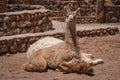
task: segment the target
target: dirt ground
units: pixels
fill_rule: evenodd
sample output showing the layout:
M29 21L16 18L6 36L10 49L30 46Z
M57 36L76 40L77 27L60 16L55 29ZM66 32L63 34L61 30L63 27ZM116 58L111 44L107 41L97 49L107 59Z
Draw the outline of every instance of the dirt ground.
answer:
M101 64L93 67L95 71L95 76L91 76L93 77L83 74L75 74L77 73L64 74L60 72L56 72L52 70L48 70L48 72L41 73L33 72L28 72L24 71L23 66L24 62L25 64L27 59L25 53L20 53L13 55L9 56L9 57L5 55L6 56L0 56L0 80L120 80L120 34L116 34L118 35L109 36L99 37L90 38L84 37L86 38L81 38L79 39L79 43L81 50L81 52L84 52L93 54L95 58L100 58L104 59L104 64Z

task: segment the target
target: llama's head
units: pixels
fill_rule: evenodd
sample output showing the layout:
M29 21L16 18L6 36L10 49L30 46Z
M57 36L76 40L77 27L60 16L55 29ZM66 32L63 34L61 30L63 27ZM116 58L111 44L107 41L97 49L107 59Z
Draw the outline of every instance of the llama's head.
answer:
M65 6L64 7L64 12L66 16L66 22L69 23L75 22L75 18L77 13L80 9L81 8L77 8L77 10L73 11L71 11L69 7Z

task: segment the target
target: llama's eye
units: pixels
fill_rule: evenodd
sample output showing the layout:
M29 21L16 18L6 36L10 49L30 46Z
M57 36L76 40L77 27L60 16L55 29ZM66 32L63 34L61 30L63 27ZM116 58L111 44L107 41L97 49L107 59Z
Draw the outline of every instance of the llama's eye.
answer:
M68 18L68 16L65 17Z
M76 19L75 15L73 18L74 19Z

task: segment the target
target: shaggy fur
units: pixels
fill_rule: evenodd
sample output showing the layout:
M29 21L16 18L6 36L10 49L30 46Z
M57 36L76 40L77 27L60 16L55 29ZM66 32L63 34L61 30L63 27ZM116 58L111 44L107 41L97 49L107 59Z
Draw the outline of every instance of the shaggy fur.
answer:
M65 41L52 37L49 36L41 39L40 39L31 45L30 46L28 49L26 55L27 53L27 55L28 60L31 56L33 54L37 51L41 49L47 48L55 45L59 43L63 42Z
M65 42L58 44L51 47L50 47L43 49L39 50L36 52L34 53L36 54L32 54L28 61L27 65L25 65L25 70L30 71L34 71L34 68L35 67L37 66L35 65L40 66L38 67L42 69L40 70L38 71L40 72L45 71L47 67L51 68L52 69L56 69L59 65L60 63L64 61L68 61L72 60L73 57L78 58L79 58L79 54L76 54L76 52L70 50L67 46ZM29 70L29 66L31 68L31 65L34 67L32 67L33 69L30 69ZM42 68L41 67L42 64Z
M73 58L71 61L67 62L62 62L59 67L60 71L63 71L65 73L72 73L70 72L75 73L73 72L81 74L82 73L87 74L92 76L93 74L94 76L94 71L92 67L87 63L84 61L79 59Z
M35 58L33 58L30 62L30 63L25 64L25 68L23 68L27 71L34 72L43 72L47 70L47 67L51 68L55 70L58 70L65 73L73 73L86 74L92 76L94 75L94 73L93 69L89 64L82 60L74 58L72 60L68 61L62 61L58 66L57 68L54 64L56 63L51 64L47 64L47 61L44 59L39 57L42 57L39 55L40 56L35 56Z
M41 56L37 56L34 58L29 60L28 63L27 62L24 66L24 68L26 71L35 72L42 72L46 71L47 63L45 59L41 58L38 58Z

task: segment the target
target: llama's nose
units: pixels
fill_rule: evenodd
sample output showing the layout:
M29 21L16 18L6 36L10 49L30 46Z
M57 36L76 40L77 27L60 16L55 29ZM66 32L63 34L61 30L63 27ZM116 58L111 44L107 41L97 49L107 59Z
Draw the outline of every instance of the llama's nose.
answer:
M74 20L71 18L70 21L71 22Z

